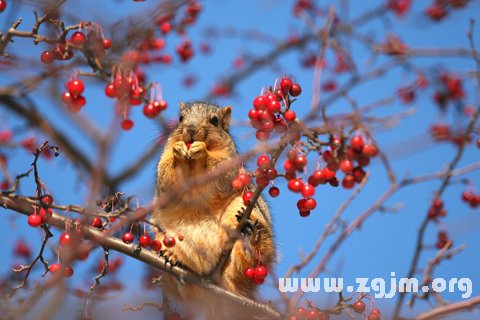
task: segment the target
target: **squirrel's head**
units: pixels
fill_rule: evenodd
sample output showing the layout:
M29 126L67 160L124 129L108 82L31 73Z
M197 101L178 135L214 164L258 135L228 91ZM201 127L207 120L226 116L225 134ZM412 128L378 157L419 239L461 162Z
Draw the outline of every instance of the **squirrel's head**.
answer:
M204 141L209 149L216 148L221 148L227 145L234 144L228 131L230 123L232 107L228 106L223 108L210 103L200 102L192 102L190 103L180 103L180 108L179 121L177 126L172 133L171 137L176 141L183 141L186 143L191 143L195 141Z

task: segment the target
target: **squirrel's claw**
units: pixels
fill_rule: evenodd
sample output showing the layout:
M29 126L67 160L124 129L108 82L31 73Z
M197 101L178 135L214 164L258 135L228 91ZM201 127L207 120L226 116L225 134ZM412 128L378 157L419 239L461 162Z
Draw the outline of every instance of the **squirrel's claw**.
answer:
M254 230L256 230L258 223L258 221L252 221L251 219L247 219L244 227L242 231L241 232L246 235L249 236L251 236L254 232ZM240 222L242 220L244 212L244 207L242 211L238 211L236 217L238 222Z
M190 159L188 153L189 151L184 141L178 141L173 144L173 152L175 157L179 159L186 160Z
M160 250L160 255L164 257L165 259L165 263L167 263L171 265L171 266L175 266L179 264L179 262L177 256L170 250L162 250L161 252Z
M206 154L206 150L207 151L205 142L199 141L194 141L188 150L188 157L191 159L196 159L200 158Z

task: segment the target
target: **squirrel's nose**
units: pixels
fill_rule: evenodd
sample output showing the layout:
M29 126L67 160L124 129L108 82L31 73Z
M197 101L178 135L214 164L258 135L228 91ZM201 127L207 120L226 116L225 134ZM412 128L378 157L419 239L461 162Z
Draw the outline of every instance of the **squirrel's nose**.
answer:
M192 135L194 135L196 133L196 129L194 127L190 127L186 129L187 133L187 134Z

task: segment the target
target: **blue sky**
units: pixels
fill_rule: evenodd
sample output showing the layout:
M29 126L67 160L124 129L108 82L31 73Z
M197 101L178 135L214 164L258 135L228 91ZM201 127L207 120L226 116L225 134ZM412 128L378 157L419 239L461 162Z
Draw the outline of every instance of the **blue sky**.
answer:
M289 34L303 32L306 26L291 14L292 1L226 1L212 0L205 3L197 25L187 32L196 49L204 41L212 45L212 53L208 55L197 54L189 64L182 65L177 61L170 67L152 65L145 68L149 78L161 84L170 106L163 116L171 120L176 117L178 102L199 99L206 96L215 81L234 72L233 60L240 54L260 55L271 50L273 46L268 41L224 35L216 39L205 35L205 29L249 31L254 30L276 39L285 39ZM390 277L390 272L395 272L398 277L406 275L413 252L416 233L440 182L434 181L403 189L388 201L387 206L403 205L397 213L375 213L359 231L353 233L328 264L328 275L345 277L347 283L357 277ZM433 122L443 120L459 126L467 123L452 116L442 117L431 103L432 89L420 94L415 103L407 107L398 102L376 111L375 116L390 116L414 106L416 114L403 120L395 128L377 134L380 147L392 156L392 165L398 177L419 175L438 171L454 158L455 149L451 144L433 144L428 135L428 128ZM267 199L271 207L280 258L275 270L278 275L283 275L289 266L299 261L302 252L309 252L331 217L352 191L322 187L316 193L318 208L306 219L299 217L295 204L299 197L288 192L284 183L280 181L281 198ZM412 48L468 48L466 33L473 12L478 12L479 4L474 2L467 9L455 11L439 24L430 22L421 14L425 4L416 1L413 10L401 20L390 14L382 21L377 20L357 30L380 41L390 32L396 34ZM480 219L478 209L473 210L459 200L465 186L456 184L448 188L444 196L448 215L441 223L456 244L467 243L467 248L453 260L443 262L436 270L436 275L446 277L470 277L473 282L473 295L480 295L479 252L480 239L476 234ZM265 85L273 85L274 79L289 73L302 85L303 93L293 107L298 115L308 112L312 90L312 70L300 66L301 53L293 50L277 61L274 68L268 65L240 83L232 96L216 101L221 105L232 105L234 120L246 120L253 99ZM112 173L118 172L151 146L159 131L154 122L143 117L139 108L132 112L136 125L132 131L118 136L109 165ZM85 184L77 178L74 169L61 157L53 161L43 161L40 166L42 177L58 203L84 204L87 189ZM91 9L99 2L89 0L80 2L72 1L64 6L77 14L80 20L109 21L151 8L155 2L134 3L130 1L103 1L101 10ZM350 94L361 106L394 93L399 86L409 83L415 76L407 70L398 68L379 80L366 83L353 89ZM60 112L60 101L49 96L45 85L34 92L40 110L60 129L75 140L89 157L93 158L95 151L90 143ZM369 168L371 181L342 217L349 223L373 203L389 187L382 164L375 160ZM113 115L112 101L103 95L103 84L88 78L86 92L87 104L81 113L95 122L99 128L104 128ZM0 233L1 243L11 243L20 236L34 246L40 245L40 235L26 225L26 217L4 213L0 227L7 231ZM138 196L142 204L148 203L153 194L155 161L151 161L137 177L122 186L122 191ZM412 60L415 66L451 70L463 75L474 68L473 61L463 58L420 58ZM138 263L128 258L118 278L138 273L138 280L129 277L130 293L139 287L144 268ZM233 127L232 132L241 151L248 150L255 143L252 127ZM32 157L23 151L14 151L9 168L13 174L26 171ZM19 54L35 60L44 48L42 44L34 49L28 40L20 40L10 48ZM0 85L40 70L33 64L11 72L1 70ZM367 63L371 57L363 45L353 42L352 47L353 56L360 71L370 68ZM350 1L350 18L382 2ZM337 298L332 294L309 297L320 307L332 306ZM459 167L479 160L479 150L469 146ZM2 275L13 262L9 246L1 246L0 258L4 263ZM341 99L329 108L328 114L347 112L351 108L346 101ZM337 235L333 235L324 245L319 254L305 270L310 271L319 261ZM192 73L198 80L197 85L189 89L182 87L181 80ZM4 115L0 125L13 128L20 123L16 118ZM434 244L438 228L432 225L427 231L425 241ZM436 250L426 250L418 264L423 267L435 254ZM379 299L375 302L387 314L392 305L392 300ZM468 103L476 102L471 81L466 83ZM21 12L26 27L31 23L31 9L25 7ZM33 179L23 183L22 190L26 195L33 192ZM171 36L167 41L169 52L173 51L179 39ZM313 170L317 158L313 154L309 159L308 173ZM449 300L460 301L459 292L444 296ZM428 305L419 301L415 312L429 309ZM263 296L272 297L272 289L266 287L262 290ZM132 299L127 291L118 300L119 305L126 299ZM472 181L479 182L479 172L469 175ZM73 283L83 283L83 278L73 277ZM327 70L322 80L333 77ZM379 58L373 63L380 64L386 58ZM98 250L92 255L99 258L102 253ZM324 1L320 4L325 7L333 1ZM327 63L334 64L331 54ZM339 82L345 81L347 77L341 76ZM95 264L92 258L86 265ZM405 307L403 315L410 315ZM0 16L2 25L5 13Z

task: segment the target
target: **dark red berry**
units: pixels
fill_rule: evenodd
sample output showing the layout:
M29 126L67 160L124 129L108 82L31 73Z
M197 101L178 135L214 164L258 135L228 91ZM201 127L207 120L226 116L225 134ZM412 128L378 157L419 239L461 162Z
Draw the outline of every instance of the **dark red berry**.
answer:
M43 204L48 206L53 204L53 197L51 195L47 194L48 195L45 195L41 197L41 201Z
M292 80L287 77L285 77L281 80L280 85L280 87L283 92L289 92L292 88L293 83Z
M300 85L299 85L295 83L296 84L292 84L292 86L290 90L289 91L290 95L294 97L298 96L300 95L302 90L301 89Z
M280 193L280 192L279 188L273 186L273 188L272 186L269 190L269 195L272 197L277 197Z
M72 276L74 272L72 267L65 267L63 275L68 278Z
M170 247L169 248L174 246L176 242L175 238L171 236L167 236L163 238L163 243L166 247Z
M260 156L257 160L257 166L261 169L268 169L270 165L270 158L268 156L264 155L262 156Z

